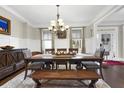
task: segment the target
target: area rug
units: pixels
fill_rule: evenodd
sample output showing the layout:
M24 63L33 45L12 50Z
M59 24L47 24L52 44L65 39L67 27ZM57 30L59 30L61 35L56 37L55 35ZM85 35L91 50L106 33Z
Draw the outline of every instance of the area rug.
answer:
M111 60L106 60L103 62L103 66L107 66L116 65L123 65L124 67L124 62Z
M87 80L80 81L74 80L43 80L39 82L42 82L42 88L87 88L87 86L89 83L89 81ZM22 72L22 73L18 75L14 78L6 83L4 85L0 86L2 88L35 88L36 86L35 82L30 78L28 76L25 81L24 79L23 81L24 76L24 72ZM106 82L101 79L99 79L96 84L96 88L110 88L110 87Z

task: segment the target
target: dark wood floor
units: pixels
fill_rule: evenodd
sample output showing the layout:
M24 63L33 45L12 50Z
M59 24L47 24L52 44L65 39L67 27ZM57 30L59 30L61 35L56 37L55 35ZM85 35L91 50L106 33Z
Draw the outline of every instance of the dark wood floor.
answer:
M119 66L110 66L106 68L103 69L103 73L105 81L113 88L124 88L124 64L123 66L121 65Z
M109 87L116 88L124 88L124 66L110 66L105 68L104 67L103 72L105 81L111 86ZM21 70L16 73L15 73L8 77L0 81L0 85L4 84L5 83L16 76L17 75L23 71L25 70L23 69Z
M24 68L22 68L22 69L12 74L5 78L1 80L0 81L0 86L4 84L8 81L12 79L19 74L24 71Z

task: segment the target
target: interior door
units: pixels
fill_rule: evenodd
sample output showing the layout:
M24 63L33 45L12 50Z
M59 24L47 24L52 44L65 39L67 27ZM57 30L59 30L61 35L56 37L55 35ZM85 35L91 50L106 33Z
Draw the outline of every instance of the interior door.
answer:
M118 34L116 30L112 30L111 28L111 30L107 29L107 31L105 28L105 31L98 31L97 36L97 46L100 46L98 45L103 44L103 46L105 49L105 51L109 52L109 58L111 59L115 57L118 57Z

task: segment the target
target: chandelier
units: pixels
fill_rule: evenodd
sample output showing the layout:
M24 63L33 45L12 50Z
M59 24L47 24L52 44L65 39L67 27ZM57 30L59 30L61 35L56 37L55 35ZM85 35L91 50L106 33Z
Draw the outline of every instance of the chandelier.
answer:
M59 10L59 5L55 5L57 6L57 20L52 20L50 23L50 27L48 27L49 31L52 31L50 32L54 33L58 35L63 32L68 30L69 28L69 26L68 25L64 25L64 24L63 20L58 17L60 17Z

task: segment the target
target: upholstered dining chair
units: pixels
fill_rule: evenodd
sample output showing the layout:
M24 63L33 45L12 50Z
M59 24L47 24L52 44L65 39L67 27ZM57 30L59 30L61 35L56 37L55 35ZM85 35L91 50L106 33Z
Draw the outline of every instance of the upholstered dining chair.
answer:
M105 79L103 77L102 70L100 70L101 69L103 68L100 68L100 64L97 62L88 61L86 62L80 62L82 63L82 67L84 67L88 70L98 70L98 68L103 79ZM99 48L98 50L96 50L94 55L97 57L103 58L105 50L105 49L100 50ZM101 62L101 64L102 64L102 63Z
M56 62L56 68L57 70L60 65L65 65L66 69L68 69L67 63L66 60L57 60L60 62ZM59 48L58 50L57 48L57 53L55 53L59 56L60 55L66 55L67 53L67 49L65 48Z
M24 79L26 79L28 72L28 70L32 70L30 71L32 72L36 70L41 70L41 68L44 68L45 62L30 62L27 64L28 63L24 63L28 66L25 66L25 74ZM37 55L35 54L42 54L39 52L32 52L28 49L29 50L23 50L23 53L24 59L29 58L33 55L31 54L35 55L33 54ZM25 62L26 62L26 61L25 60Z
M74 55L78 53L78 48L69 48L69 54ZM70 61L69 64L69 69L71 69L71 65L73 64L77 64L77 62L75 61Z
M53 54L51 55L55 54L55 49L53 48L49 49L45 49L45 54ZM46 66L50 64L52 67L53 70L54 68L54 63L56 62L52 61L48 61L50 62L46 62Z

